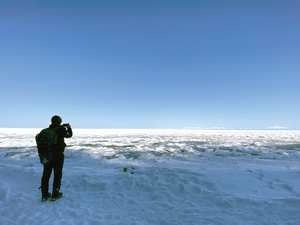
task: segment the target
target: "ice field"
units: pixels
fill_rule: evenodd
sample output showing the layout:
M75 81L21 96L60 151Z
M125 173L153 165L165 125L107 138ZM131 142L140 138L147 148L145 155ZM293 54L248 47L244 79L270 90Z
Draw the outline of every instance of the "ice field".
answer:
M41 129L16 129L0 128L0 225L23 224L37 225L44 224L117 224L123 225L136 224L184 224L300 224L300 131L289 131L269 130L261 131L245 130L241 131L221 130L104 130L73 129L73 138L66 139L67 144L61 190L64 196L56 202L41 202L40 183L42 168L38 156L34 138Z

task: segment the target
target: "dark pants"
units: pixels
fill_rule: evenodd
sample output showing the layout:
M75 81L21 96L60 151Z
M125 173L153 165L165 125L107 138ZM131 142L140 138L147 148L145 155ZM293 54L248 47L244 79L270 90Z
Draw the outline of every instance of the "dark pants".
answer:
M45 196L48 194L49 186L49 180L52 172L52 168L54 170L54 174L53 187L52 194L53 196L57 195L58 191L59 191L61 184L62 173L64 160L64 154L62 154L54 156L54 161L47 165L44 165L43 174L41 181L41 187L42 195Z

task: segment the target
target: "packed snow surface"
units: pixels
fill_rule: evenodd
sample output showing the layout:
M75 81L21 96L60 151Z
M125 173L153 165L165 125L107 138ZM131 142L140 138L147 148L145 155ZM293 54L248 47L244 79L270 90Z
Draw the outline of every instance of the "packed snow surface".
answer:
M66 139L65 161L62 182L63 197L55 202L41 202L41 194L39 189L42 169L38 156L34 138L40 129L3 129L0 132L0 225L23 224L118 224L122 225L133 224L251 224L300 224L300 131L251 131L157 130L87 130L73 129L74 135L71 139Z

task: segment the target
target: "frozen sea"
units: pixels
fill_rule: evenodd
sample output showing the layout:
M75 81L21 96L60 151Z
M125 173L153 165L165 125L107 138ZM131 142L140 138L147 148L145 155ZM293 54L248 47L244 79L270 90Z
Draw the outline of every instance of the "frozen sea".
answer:
M300 131L279 131L275 130L261 131L245 130L241 131L223 130L122 130L74 129L74 136L70 139L66 139L65 161L62 182L63 197L55 202L40 202L41 194L39 189L42 169L38 156L34 138L41 129L16 129L0 128L0 225L23 224L37 225L44 224L111 224L130 225L139 224L143 225L204 224L300 224Z

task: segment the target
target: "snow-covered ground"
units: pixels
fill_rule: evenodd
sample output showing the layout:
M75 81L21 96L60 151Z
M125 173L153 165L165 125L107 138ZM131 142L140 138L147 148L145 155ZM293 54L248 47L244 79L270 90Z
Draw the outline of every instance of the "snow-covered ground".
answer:
M122 225L131 224L288 224L300 224L300 131L232 131L158 130L74 130L74 137L66 140L67 144L61 190L65 195L56 202L40 202L41 195L39 190L42 168L38 158L34 137L40 129L3 129L0 132L0 225L23 224L118 224Z

